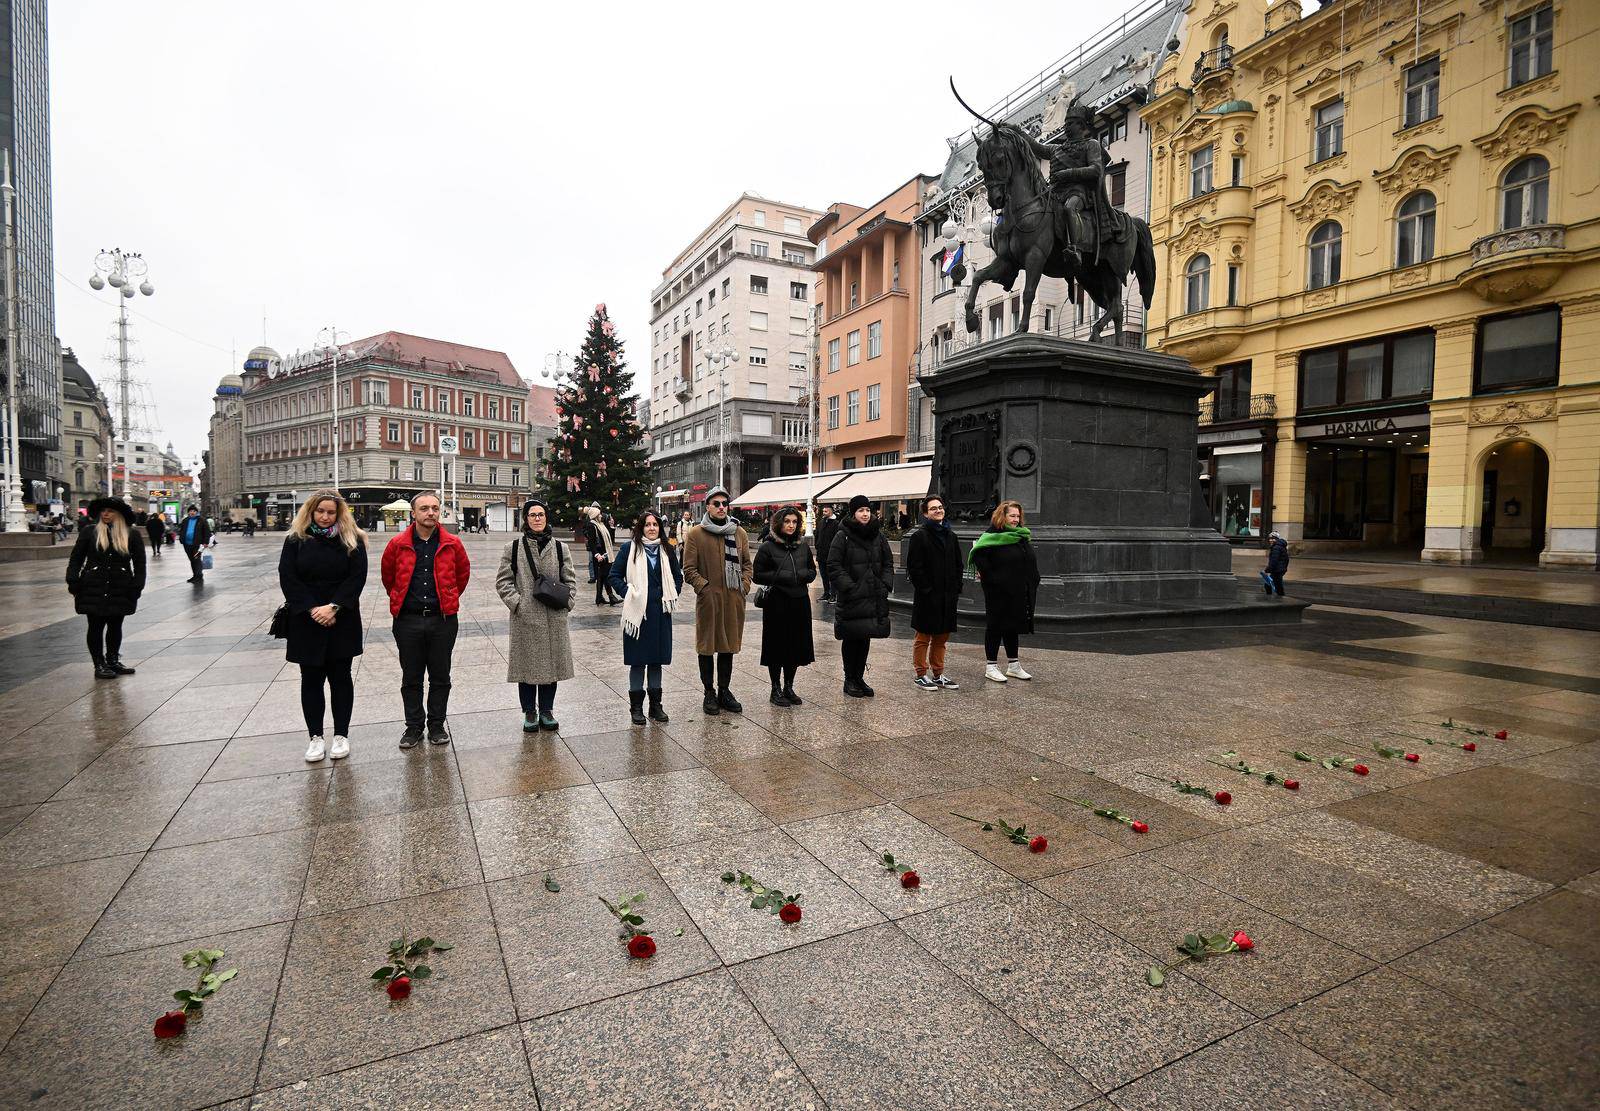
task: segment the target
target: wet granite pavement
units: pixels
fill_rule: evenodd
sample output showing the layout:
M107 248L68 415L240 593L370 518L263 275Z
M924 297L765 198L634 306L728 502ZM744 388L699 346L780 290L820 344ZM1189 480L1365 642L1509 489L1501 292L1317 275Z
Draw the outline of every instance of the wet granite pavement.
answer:
M873 646L870 703L843 699L830 629L813 629L823 660L800 674L803 709L769 706L754 612L734 683L746 713L703 718L686 607L666 683L670 724L629 729L617 610L595 608L581 589L572 635L581 673L558 696L559 734L524 735L505 669L506 616L491 587L501 537L467 537L475 567L455 657L451 747L398 751L398 665L378 584L369 584L350 760L306 766L296 672L264 629L275 605L277 538L225 539L203 589L188 587L182 559L158 562L123 649L137 676L95 682L55 563L7 568L0 580L0 732L11 759L0 782L0 930L10 943L0 985L0 1106L57 1107L936 1108L1592 1107L1600 1013L1590 1001L1600 969L1600 633L1317 607L1298 628L1034 638L1023 649L1032 682L985 683L970 629L950 649L955 693L913 689L905 638ZM157 1043L149 1026L190 978L178 955L200 945L223 947L240 971L183 1039ZM394 1004L366 977L401 932L455 942L409 999ZM1259 939L1256 950L1177 969L1159 991L1142 978L1185 931L1240 928ZM629 961L598 898L639 894L659 950L650 962ZM736 868L802 897L803 921L785 926L719 880ZM1040 855L949 813L1007 819L1051 840ZM1300 779L1292 793L1210 763L1237 759ZM1296 761L1283 750L1361 759L1369 776ZM874 858L883 849L919 870L922 887L905 889ZM1140 817L1148 835L1079 809L1078 797ZM1232 792L1228 807L1168 788L1174 778ZM1416 764L1383 756L1378 745L1419 752Z

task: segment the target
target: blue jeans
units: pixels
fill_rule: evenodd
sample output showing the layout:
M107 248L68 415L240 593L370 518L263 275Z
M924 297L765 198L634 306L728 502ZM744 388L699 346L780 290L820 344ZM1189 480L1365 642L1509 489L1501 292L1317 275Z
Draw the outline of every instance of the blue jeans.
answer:
M1284 596L1283 585L1283 572L1270 572L1263 569L1259 574L1264 586L1265 591L1269 594L1275 594L1280 597Z
M662 685L662 670L660 664L641 665L630 665L629 680L629 688L633 693L647 689L658 690ZM648 685L646 681L646 673L648 669Z
M547 717L553 717L553 708L557 687L557 683L535 684L518 683L519 700L525 717L533 718L537 713Z

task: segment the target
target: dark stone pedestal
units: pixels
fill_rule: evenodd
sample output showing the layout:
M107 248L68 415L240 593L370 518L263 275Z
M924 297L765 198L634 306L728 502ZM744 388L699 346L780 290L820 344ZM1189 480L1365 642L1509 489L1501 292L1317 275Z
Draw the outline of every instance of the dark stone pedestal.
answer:
M1014 499L1023 505L1043 579L1035 608L1039 631L1298 622L1303 605L1241 590L1232 571L1230 545L1212 526L1197 483L1197 402L1214 384L1181 359L1157 353L1023 333L963 351L918 381L933 401L936 435L932 488L945 497L950 519L967 545L982 531L999 500ZM971 586L962 600L973 621L981 621L982 591Z

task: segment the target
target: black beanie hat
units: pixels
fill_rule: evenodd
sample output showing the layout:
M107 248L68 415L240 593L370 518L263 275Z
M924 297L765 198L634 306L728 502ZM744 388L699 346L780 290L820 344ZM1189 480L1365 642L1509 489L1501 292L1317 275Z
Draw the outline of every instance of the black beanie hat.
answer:
M872 503L865 495L859 494L849 500L847 512L852 515L859 509L863 507L870 508Z

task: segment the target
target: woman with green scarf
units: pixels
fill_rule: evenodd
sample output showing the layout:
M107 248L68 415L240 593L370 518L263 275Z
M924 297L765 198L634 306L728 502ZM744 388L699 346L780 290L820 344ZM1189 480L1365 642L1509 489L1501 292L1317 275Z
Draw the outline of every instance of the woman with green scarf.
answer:
M1034 607L1040 575L1020 503L1009 500L1000 503L991 517L991 525L975 540L968 557L968 565L976 569L985 599L985 625L986 679L1004 684L1010 678L1025 680L1032 679L1019 662L1018 635L1033 632ZM1008 665L1003 672L998 665L998 654L1003 642L1008 658Z

